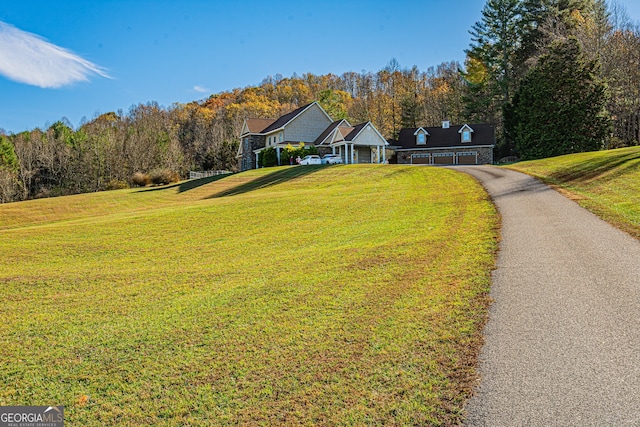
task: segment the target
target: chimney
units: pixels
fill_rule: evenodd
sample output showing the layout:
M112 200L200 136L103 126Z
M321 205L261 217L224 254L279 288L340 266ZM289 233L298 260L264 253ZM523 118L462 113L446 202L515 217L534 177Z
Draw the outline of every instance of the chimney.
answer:
M448 120L444 120L443 122L442 120L442 128L444 129L448 129L450 126L450 122Z

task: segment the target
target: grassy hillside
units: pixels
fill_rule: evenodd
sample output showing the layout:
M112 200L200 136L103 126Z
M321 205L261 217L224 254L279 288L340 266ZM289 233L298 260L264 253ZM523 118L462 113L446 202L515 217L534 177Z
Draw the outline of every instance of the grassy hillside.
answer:
M559 189L583 206L619 228L626 231L637 238L640 238L640 146L621 149L575 154L533 161L521 162L508 167L530 174Z
M162 425L289 424L346 425L379 424L417 425L457 423L474 379L476 358L488 302L487 294L496 246L497 222L494 207L472 178L446 169L356 165L352 166L267 169L157 189L115 191L0 206L0 362L0 405L64 405L68 425Z

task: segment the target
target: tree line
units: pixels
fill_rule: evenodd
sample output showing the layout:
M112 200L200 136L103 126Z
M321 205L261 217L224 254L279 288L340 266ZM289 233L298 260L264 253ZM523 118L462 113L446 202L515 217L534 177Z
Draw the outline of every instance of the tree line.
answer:
M421 73L417 68L403 69L393 59L387 67L375 73L369 72L320 75L307 74L285 78L279 75L267 77L259 85L213 94L207 99L184 104L175 104L166 108L154 103L134 105L126 112L121 111L105 113L82 123L76 129L64 118L43 129L38 128L15 134L0 133L0 202L5 202L128 187L140 181L135 175L168 172L175 176L186 177L190 170L237 169L236 155L243 122L246 117L274 118L317 99L334 119L347 118L354 123L370 120L388 137L396 136L401 127L425 123L434 124L446 117L461 118L462 106L458 94L463 83L459 72L460 64L453 62L439 65Z
M43 129L38 128L16 134L0 133L0 202L135 186L134 175L158 173L185 178L189 170L237 169L236 154L243 122L246 117L275 118L316 99L334 119L346 118L353 123L371 121L387 139L396 138L401 127L436 126L444 120L460 123L494 123L498 128L496 158L515 155L526 159L572 152L639 144L640 135L640 28L630 21L621 7L601 0L488 0L482 12L482 18L470 31L472 40L464 64L449 61L422 71L415 67L402 67L394 58L380 71L321 75L269 76L257 85L214 94L203 100L163 107L155 103L134 105L127 111L110 112L82 122L75 130L64 118Z
M472 42L467 54L464 76L467 81L465 103L470 118L495 123L499 127L498 156L516 155L522 158L538 158L570 153L639 144L640 94L640 28L630 21L623 8L614 2L609 4L604 0L488 0L482 12L482 18L471 30Z

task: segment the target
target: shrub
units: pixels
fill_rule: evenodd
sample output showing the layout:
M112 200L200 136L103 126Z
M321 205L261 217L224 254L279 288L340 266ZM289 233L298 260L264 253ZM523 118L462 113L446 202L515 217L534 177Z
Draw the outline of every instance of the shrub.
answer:
M289 144L283 149L281 153L282 165L288 165L290 158L293 158L293 164L296 164L295 161L298 157L303 158L307 155L312 154L318 154L318 150L315 146L305 147L305 143L301 142L295 147Z
M43 186L43 187L40 188L38 192L35 193L34 198L37 199L43 198L47 198L51 197L51 192L49 188Z
M300 142L298 146L295 147L290 144L281 149L280 164L283 165L296 164L294 160L298 157L303 158L309 154L318 154L318 150L315 146L305 147L304 142ZM270 167L278 165L277 150L273 147L267 147L258 154L259 167Z
M108 190L112 190L125 189L129 188L129 186L127 182L122 180L115 179L111 179L106 185L105 189Z
M275 147L268 147L260 153L262 156L259 155L261 162L261 167L270 167L278 165L277 154Z
M132 183L136 186L143 187L151 184L151 179L148 174L145 174L141 172L137 172L133 175L132 179Z
M608 149L612 149L623 148L629 146L625 141L620 138L614 136L613 135L608 142L607 147Z
M180 177L176 172L166 169L156 170L151 172L150 177L152 183L156 185L164 185L179 181Z

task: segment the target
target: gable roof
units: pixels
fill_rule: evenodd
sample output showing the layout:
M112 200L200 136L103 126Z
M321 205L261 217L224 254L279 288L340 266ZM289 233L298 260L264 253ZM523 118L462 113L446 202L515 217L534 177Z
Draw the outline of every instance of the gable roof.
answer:
M333 120L330 117L317 101L304 105L276 119L270 119L248 118L244 120L250 133L265 134L278 130L282 128L301 114L315 104L329 120Z
M386 145L386 141L371 122L366 122L351 126L347 120L345 119L334 122L318 137L314 143L316 145L332 145L338 143L354 142L358 136L362 133L364 129L370 126L373 131L377 134L381 141L383 141Z
M348 129L349 131L346 135L342 134L344 135L344 140L347 141L353 141L353 140L362 130L369 122L365 122L355 125L355 126Z
M462 133L466 127L469 131L473 133L475 132L473 128L472 128L467 124L463 124L465 125L461 126L458 132L458 133Z
M366 129L371 129L378 137L382 141L384 146L389 145L387 141L372 123L370 121L355 125L354 130L345 137L345 141L353 141Z
M350 126L348 122L344 119L335 121L328 126L318 137L314 142L314 145L320 145L324 144L328 137L334 132L336 128L342 125ZM333 141L328 141L326 142L330 143Z
M268 133L282 128L315 104L325 116L331 121L333 120L320 105L317 101L314 101L280 117L272 124L263 130L262 133Z
M428 134L427 140L426 144L417 145L416 137L416 133L419 128L405 128L401 129L396 143L401 149L418 148L433 148L440 147L445 148L471 146L491 146L495 145L495 126L491 124L475 124L471 125L464 125L450 126L449 128L435 127L422 127ZM461 143L459 132L465 127L473 129L473 138L471 142Z
M261 133L267 133L274 130L281 128L313 104L314 103L312 103L305 105L296 109L291 112L284 115L275 120L272 124L267 127L263 129Z

